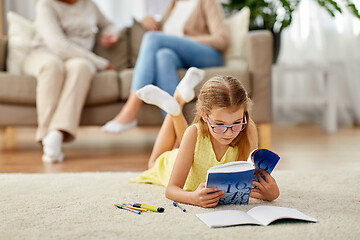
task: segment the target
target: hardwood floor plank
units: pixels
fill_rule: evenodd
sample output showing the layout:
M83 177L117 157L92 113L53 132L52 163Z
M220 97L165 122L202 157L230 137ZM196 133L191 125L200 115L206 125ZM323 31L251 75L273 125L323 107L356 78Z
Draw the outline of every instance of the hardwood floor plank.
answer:
M144 171L147 167L147 161L150 155L159 127L144 127L132 129L122 134L105 134L97 127L81 127L77 140L71 143L64 144L65 161L61 163L45 164L41 161L42 150L40 144L34 142L35 128L17 128L15 140L16 150L0 150L0 173L48 173L73 172L118 171ZM277 168L320 167L318 168L331 167L352 166L352 162L360 158L360 128L340 128L336 134L329 135L325 133L315 125L286 126L272 125L272 149L282 157ZM0 144L4 141L2 132L0 138Z

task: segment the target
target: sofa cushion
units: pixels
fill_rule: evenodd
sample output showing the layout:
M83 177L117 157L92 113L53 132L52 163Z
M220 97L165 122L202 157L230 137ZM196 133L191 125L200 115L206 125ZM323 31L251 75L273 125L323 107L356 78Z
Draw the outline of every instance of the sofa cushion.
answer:
M98 55L105 58L110 61L117 71L121 71L121 70L129 67L129 55L130 57L129 43L128 28L125 28L120 32L118 42L113 46L109 48L105 48L100 44L101 34L97 34L96 39L95 46L94 44L93 52Z
M117 77L117 71L112 70L105 71L99 72L94 76L85 104L87 106L114 102L120 100L120 92L119 83Z
M13 74L5 72L0 72L0 102L7 103L21 104L25 104L34 105L36 101L36 80L33 76Z
M128 98L130 94L131 85L132 81L133 71L134 69L132 68L128 68L130 69L125 69L118 73L119 81L120 95L120 99L126 101Z
M246 50L247 36L249 27L250 11L249 7L243 7L240 11L229 17L225 21L226 26L229 32L230 40L230 44L228 49L224 56L225 65L230 66L236 66L243 65L246 60L247 53Z
M36 105L36 79L31 76L25 75L9 74L11 73L0 72L0 102L5 103L15 104ZM119 88L116 71L103 71L95 75L92 82L86 102L86 106L106 103L118 101L120 95Z
M219 75L228 75L234 77L238 79L243 83L245 88L248 92L251 98L251 87L252 85L250 81L250 73L246 70L240 70L236 68L230 67L220 67L204 68L205 72L205 76L203 82L198 85L195 90L197 97L201 87L205 81L212 77ZM132 80L133 73L133 69L125 69L119 73L120 85L120 89L121 100L125 100L129 97ZM181 69L177 71L180 80L184 77L187 69Z
M35 28L32 22L13 11L9 11L7 14L8 26L8 50L7 65L7 69L10 73L19 74L22 72L22 64L26 56L31 50L31 44L33 37L35 33Z

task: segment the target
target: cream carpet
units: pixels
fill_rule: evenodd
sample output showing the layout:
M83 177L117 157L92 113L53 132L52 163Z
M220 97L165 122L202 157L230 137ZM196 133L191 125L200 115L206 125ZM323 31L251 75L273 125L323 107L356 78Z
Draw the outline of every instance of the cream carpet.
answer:
M138 173L121 172L107 173L72 173L50 174L0 174L0 239L263 239L359 239L360 231L360 189L359 185L360 173L359 168L345 170L341 168L306 172L302 170L276 170L273 174L279 184L281 195L276 201L270 203L252 199L249 206L225 206L208 209L187 205L183 205L187 210L186 214L172 206L172 202L164 197L164 188L158 186L150 185L129 183L127 180ZM209 228L197 218L194 214L217 210L234 209L246 211L255 206L263 204L295 208L317 219L319 223L310 223L291 221L282 221L265 227L248 225L214 229ZM165 207L165 213L147 212L141 215L115 208L113 203L140 202Z

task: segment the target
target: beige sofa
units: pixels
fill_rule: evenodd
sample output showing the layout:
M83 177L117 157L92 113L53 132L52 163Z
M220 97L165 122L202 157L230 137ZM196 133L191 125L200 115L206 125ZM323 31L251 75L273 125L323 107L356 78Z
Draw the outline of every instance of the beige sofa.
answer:
M103 71L96 74L93 80L82 115L80 126L94 125L99 127L112 118L119 112L129 95L130 87L132 79L133 67L141 39L142 33L127 28L121 35L118 48L122 51L117 53L117 49L106 50L95 47L94 51L98 51L102 55L109 58L113 61L117 61L116 66L119 71ZM259 128L260 141L261 147L270 147L270 142L271 102L271 76L272 54L272 34L268 31L253 31L248 33L248 70L244 71L239 70L235 67L219 67L206 69L205 80L215 75L230 75L242 80L253 101L253 117ZM14 133L17 126L37 126L36 107L36 79L30 76L22 75L16 75L6 72L6 54L7 38L3 36L0 40L0 126L5 134L5 144L8 149L14 147ZM150 105L144 104L138 116L139 126L150 125L160 125L162 121L162 116L159 109ZM184 110L188 122L192 120L195 101L186 105ZM185 70L178 70L180 79L185 74ZM198 92L202 84L197 87Z

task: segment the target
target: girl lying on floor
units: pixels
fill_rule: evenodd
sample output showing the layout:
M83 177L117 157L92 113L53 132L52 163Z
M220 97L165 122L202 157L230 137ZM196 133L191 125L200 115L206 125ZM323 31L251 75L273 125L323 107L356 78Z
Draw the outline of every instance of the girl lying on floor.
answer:
M250 152L258 146L257 132L256 127L249 114L250 100L241 82L234 78L227 76L217 76L210 79L203 85L197 103L197 111L192 125L188 126L182 112L183 106L194 98L194 88L203 78L204 72L196 68L190 68L179 84L173 96L152 85L147 85L137 91L137 96L145 102L159 107L167 113L157 138L148 163L149 169L137 177L131 179L132 182L156 184L166 186L166 197L174 201L205 207L214 207L224 195L224 191L219 191L214 187L207 188L205 184L208 168L232 161L246 161ZM279 197L279 190L274 178L265 171L256 172L259 182L252 181L257 188L251 188L250 197L271 201ZM178 143L180 148L173 148ZM265 178L260 177L261 172Z

